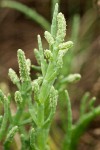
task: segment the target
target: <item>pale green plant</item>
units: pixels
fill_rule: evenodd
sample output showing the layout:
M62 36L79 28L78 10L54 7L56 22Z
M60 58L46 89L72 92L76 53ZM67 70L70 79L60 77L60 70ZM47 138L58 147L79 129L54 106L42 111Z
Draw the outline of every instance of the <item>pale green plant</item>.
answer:
M18 89L19 90L15 92L15 101L17 106L17 110L14 116L13 117L9 108L10 100L1 92L1 100L3 104L4 102L4 116L3 120L1 124L0 139L1 139L1 141L6 133L7 137L4 143L4 147L5 149L9 149L10 141L18 130L21 135L22 139L24 139L23 136L27 141L31 141L29 145L30 149L37 149L42 150L46 149L47 141L51 123L56 110L57 101L58 97L58 93L54 86L53 86L58 74L60 70L63 66L63 57L68 50L68 49L72 47L73 43L71 41L65 42L64 43L64 39L66 34L66 22L64 17L62 13L58 13L58 4L56 4L52 22L51 29L51 33L47 31L44 34L45 38L47 41L49 45L49 49L45 50L43 49L40 35L38 35L38 51L36 48L35 51L36 57L41 67L41 72L42 72L41 76L36 79L32 82L30 75L30 71L31 63L29 59L27 60L23 51L22 50L18 50L18 59L19 67L20 79L17 75L13 69L9 69L9 76L12 82L16 85ZM27 137L24 135L26 135L26 131L24 131L24 126L22 130L21 123L22 125L25 121L27 124L27 120L24 120L24 115L26 106L27 106L29 119L28 117L30 125L31 123L30 131ZM7 123L9 120L9 126L6 132ZM33 102L33 91L34 93L34 105ZM25 147L26 146L22 146L22 148Z
M65 42L64 40L66 35L66 22L63 14L58 12L58 4L56 4L51 27L51 32L45 31L44 36L48 44L48 49L43 49L41 37L42 36L38 35L38 49L34 50L38 64L40 65L39 69L41 70L40 76L36 79L32 80L30 74L31 66L34 68L31 64L30 59L26 59L24 52L20 48L17 53L19 68L19 77L13 69L9 69L9 73L8 74L12 82L17 86L18 90L14 94L14 98L17 108L15 114L12 114L10 107L11 102L12 98L10 94L6 96L0 89L0 100L4 108L4 115L0 117L0 140L3 144L4 150L10 150L11 146L11 143L14 139L15 134L18 132L21 140L22 145L21 146L21 150L49 150L48 137L51 124L56 111L57 102L58 98L59 91L55 87L55 83L60 72L60 69L63 68L63 57L67 52L73 45L72 41ZM66 128L67 132L66 137L65 135L63 150L72 150L73 148L77 149L77 144L80 137L84 132L91 120L100 114L100 105L95 109L93 105L94 101L94 97L89 105L90 111L89 113L85 113L86 104L87 103L83 102L81 108L81 116L78 122L73 126L72 121L72 113L70 100L67 91L65 91L65 94L67 102L68 120ZM68 82L74 82L80 79L80 74L70 74L61 80L62 84ZM25 126L29 126L29 130L26 130Z

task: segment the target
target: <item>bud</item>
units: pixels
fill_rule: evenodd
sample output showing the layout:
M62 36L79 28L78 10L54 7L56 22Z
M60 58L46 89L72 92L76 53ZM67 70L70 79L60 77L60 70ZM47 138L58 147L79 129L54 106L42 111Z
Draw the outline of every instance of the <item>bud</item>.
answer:
M20 72L20 77L22 82L27 81L31 80L30 79L29 73L30 74L28 69L25 56L24 52L20 49L18 51L18 60Z
M41 76L42 77L38 77L37 81L39 85L41 85L43 81L43 77Z
M41 63L40 58L39 52L38 49L35 48L34 51L35 56L38 63L39 65Z
M39 85L37 81L38 80L36 80L32 82L32 88L34 92L37 92L39 89Z
M15 94L15 99L16 103L21 104L23 100L20 92L18 91L16 91Z
M10 78L14 85L15 84L20 82L20 81L16 73L13 69L10 68L8 74Z
M44 52L44 54L46 58L46 59L51 60L53 59L53 55L51 51L46 49Z

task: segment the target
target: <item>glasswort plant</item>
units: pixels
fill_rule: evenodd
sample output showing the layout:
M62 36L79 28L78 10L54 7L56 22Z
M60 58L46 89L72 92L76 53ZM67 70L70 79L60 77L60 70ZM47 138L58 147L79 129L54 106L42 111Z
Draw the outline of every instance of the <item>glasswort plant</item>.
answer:
M58 93L54 86L53 86L59 72L63 65L63 57L64 55L73 44L71 41L65 42L64 43L64 39L66 34L66 22L64 17L62 13L58 13L58 4L56 4L52 22L51 29L51 33L47 31L44 34L45 38L47 41L49 45L49 49L44 50L42 46L42 43L40 35L38 35L38 51L36 48L35 51L36 57L41 67L41 71L42 73L40 77L33 81L31 80L30 73L31 62L28 58L27 60L23 51L19 49L17 54L18 56L20 79L17 75L13 69L9 69L9 76L12 82L16 85L18 89L19 90L15 92L15 101L17 106L17 110L14 116L13 117L9 108L10 101L8 97L5 96L2 92L1 90L0 94L1 102L4 103L4 116L1 124L0 137L1 141L6 133L6 136L7 134L4 144L5 149L9 149L10 145L10 143L16 132L19 132L22 136L20 137L24 137L26 133L23 130L21 126L25 121L24 119L25 107L28 106L29 123L31 124L31 128L28 137L25 139L30 143L29 145L30 149L34 149L45 150L47 146L48 132L49 134L50 125L51 123L56 110L57 101L58 97ZM9 121L9 125L8 129L6 129L8 120ZM31 93L34 93L34 105L33 102L33 94ZM24 147L25 149L25 146L21 146Z
M38 35L38 49L34 49L34 51L37 61L40 66L41 73L36 80L31 80L30 71L31 67L32 67L30 59L26 59L24 52L20 48L17 53L18 58L19 70L20 78L13 69L9 69L9 73L8 74L12 82L17 86L18 90L15 92L14 97L17 108L15 114L12 114L10 107L10 105L12 98L8 93L7 97L0 89L0 100L4 107L4 115L0 117L0 140L3 144L4 150L10 150L11 146L11 143L14 139L15 135L18 131L22 145L21 146L21 150L49 150L48 140L48 136L50 128L56 109L59 91L55 88L54 84L60 72L60 70L63 66L63 57L67 52L73 45L72 41L65 42L64 39L66 35L66 22L63 14L58 12L58 4L56 4L54 12L53 17L51 28L51 32L45 31L44 36L49 45L47 49L43 49L41 37L42 36ZM63 150L71 150L75 149L80 136L81 136L89 123L94 117L100 114L100 107L94 108L93 105L94 99L92 99L89 108L92 108L89 113L85 113L85 104L83 101L81 108L81 116L78 122L73 127L72 122L72 114L70 101L67 90L65 94L67 102L68 117L67 130L67 135L65 136ZM81 78L79 74L71 74L61 80L62 84L73 82ZM29 130L26 130L26 125L29 125Z

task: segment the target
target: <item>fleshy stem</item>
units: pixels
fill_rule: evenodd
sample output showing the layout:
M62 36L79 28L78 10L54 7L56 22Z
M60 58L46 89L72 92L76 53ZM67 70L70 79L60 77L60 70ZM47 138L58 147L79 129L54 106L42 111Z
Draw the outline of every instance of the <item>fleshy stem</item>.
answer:
M71 142L71 138L72 124L72 113L70 99L67 91L65 91L65 93L67 104L67 125L66 130L67 128L66 132L67 134L64 140L63 150L66 150L64 149L69 150L70 150Z

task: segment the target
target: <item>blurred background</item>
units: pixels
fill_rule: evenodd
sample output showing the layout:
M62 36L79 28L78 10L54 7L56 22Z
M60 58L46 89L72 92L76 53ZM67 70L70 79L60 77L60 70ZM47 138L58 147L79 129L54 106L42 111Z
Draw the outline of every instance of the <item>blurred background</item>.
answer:
M45 30L50 30L50 25L52 18L52 14L54 7L54 5L57 1L59 4L59 10L65 15L67 23L67 35L66 39L74 41L74 47L71 54L67 54L71 57L66 58L68 61L67 74L72 73L79 73L82 75L82 79L76 84L68 86L69 91L72 102L73 114L73 121L77 121L79 114L79 106L80 100L83 94L88 91L92 93L90 94L97 97L96 105L100 105L100 0L86 0L88 1L82 0L15 0L0 0L0 88L7 92L13 90L13 87L9 80L8 75L8 69L13 68L18 73L17 52L19 48L25 51L27 57L31 59L33 64L36 64L36 62L33 51L33 48L37 47L37 34L40 34L43 38L43 34ZM100 117L95 120L91 124L89 128L80 140L79 146L79 150L100 150ZM62 138L64 134L64 128L62 124L66 124L66 107L64 108L65 116L63 116L58 103L57 114L56 112L55 121L52 125L50 140L51 148L53 150L59 150L60 144L60 139L62 142ZM29 7L33 10L33 17L30 13ZM46 44L44 38L43 39L44 46ZM63 118L63 123L61 123L61 118ZM26 14L24 10L28 10ZM16 1L18 3L12 3ZM66 72L66 69L63 70Z

